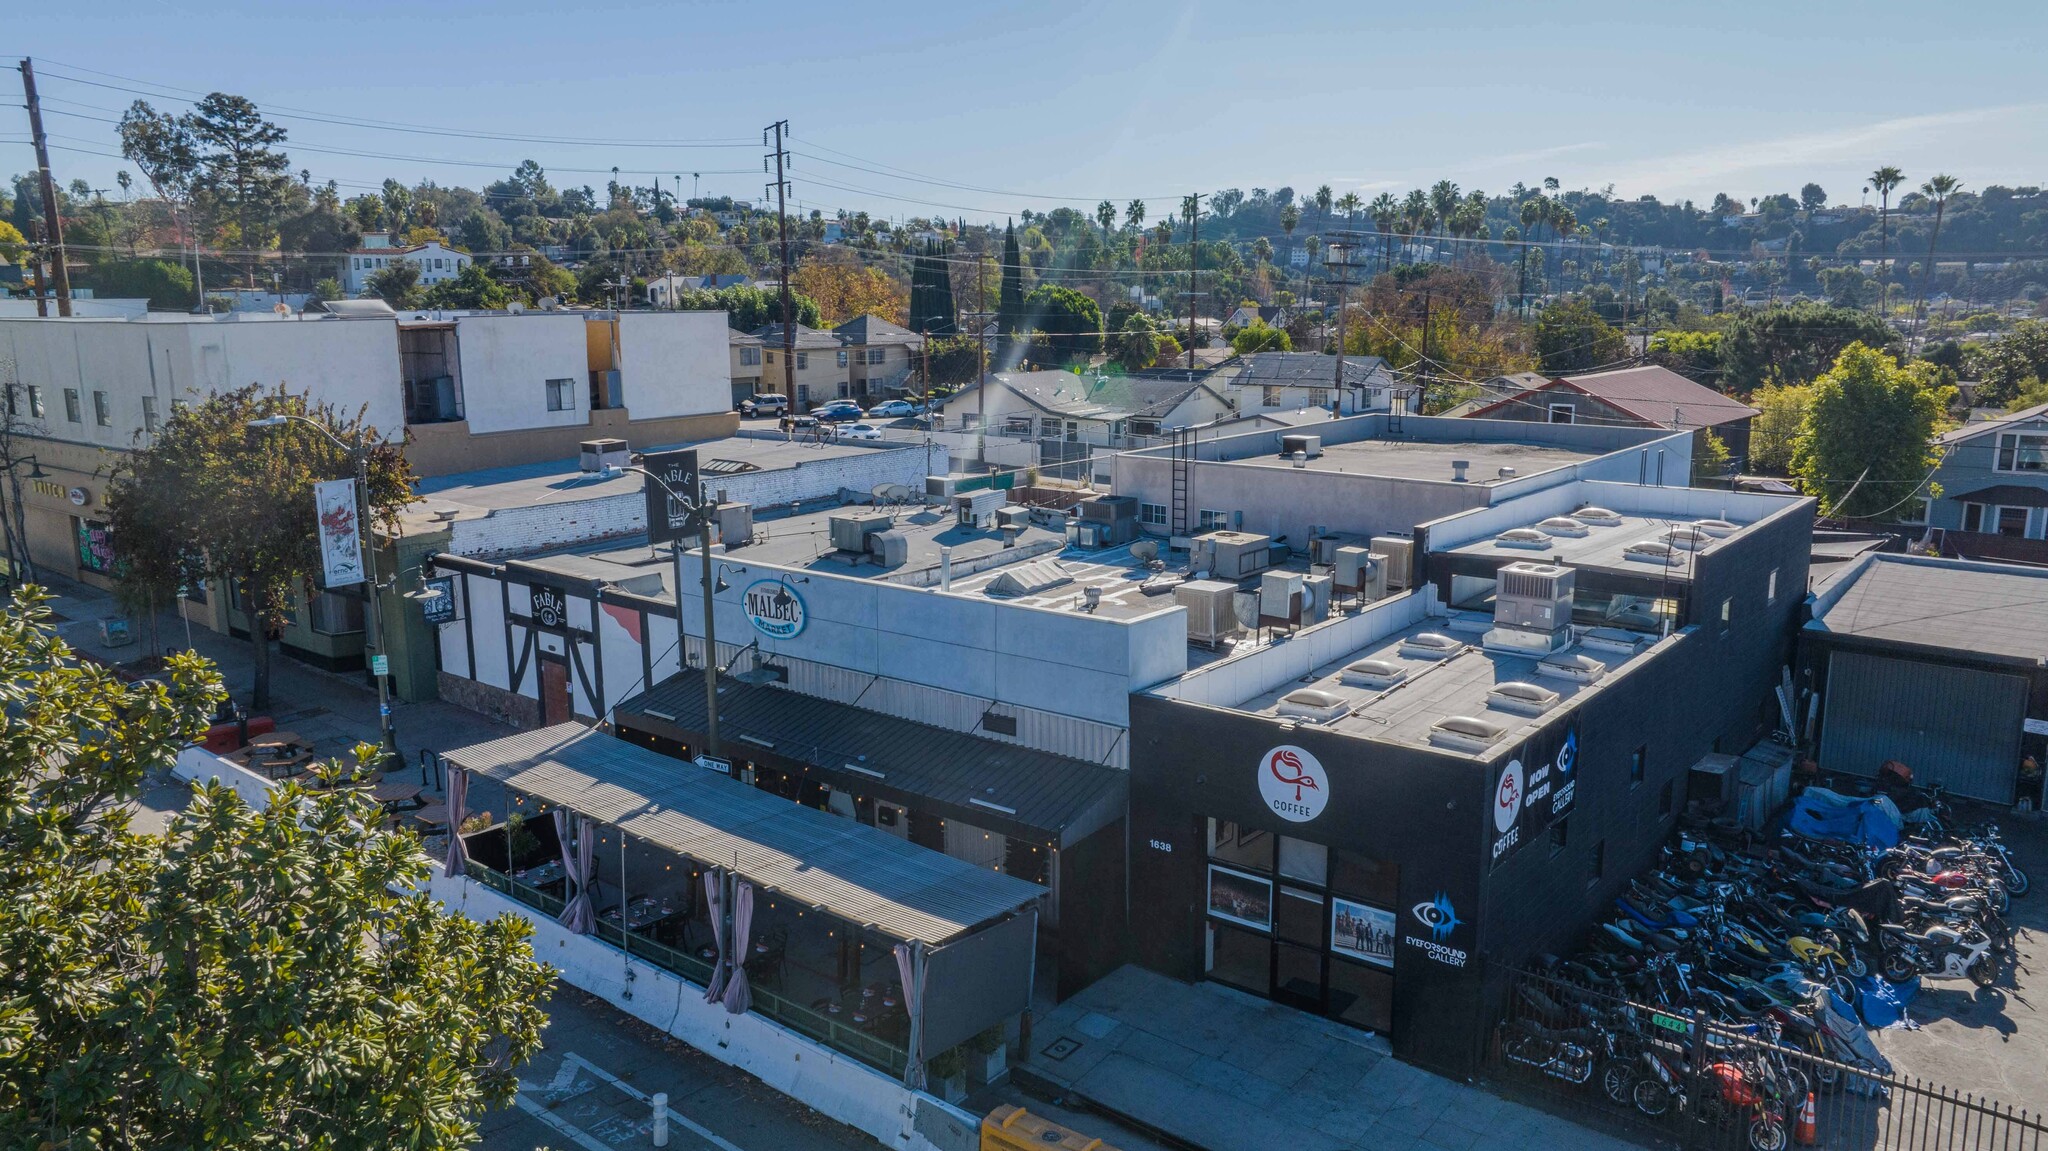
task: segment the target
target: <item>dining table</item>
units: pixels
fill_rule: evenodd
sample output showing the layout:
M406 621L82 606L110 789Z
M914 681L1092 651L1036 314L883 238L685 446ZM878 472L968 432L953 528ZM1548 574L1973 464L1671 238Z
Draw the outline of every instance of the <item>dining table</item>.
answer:
M677 914L677 909L669 899L646 895L629 898L624 910L623 923L626 930L638 932L646 930L661 923ZM600 913L600 919L614 925L620 924L622 920L620 909L616 904Z
M514 870L510 874L511 878L525 885L544 890L566 884L567 874L561 861L552 859L527 868Z

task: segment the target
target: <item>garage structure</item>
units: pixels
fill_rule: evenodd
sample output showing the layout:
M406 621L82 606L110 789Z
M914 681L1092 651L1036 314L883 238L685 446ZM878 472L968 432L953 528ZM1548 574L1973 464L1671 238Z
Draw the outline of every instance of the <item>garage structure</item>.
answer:
M1820 699L1819 762L1824 770L1869 778L1889 759L1907 763L1920 783L1939 783L1961 796L2002 804L2015 802L2022 758L2048 755L2048 707L2048 572L2021 566L1882 554L1867 556L1817 594L1801 638L1803 672Z

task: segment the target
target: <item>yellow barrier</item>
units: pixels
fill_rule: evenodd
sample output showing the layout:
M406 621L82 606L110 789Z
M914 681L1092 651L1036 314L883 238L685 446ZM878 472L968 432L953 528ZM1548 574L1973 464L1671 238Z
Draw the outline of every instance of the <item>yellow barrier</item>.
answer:
M1033 1115L1021 1107L1006 1105L995 1108L981 1123L980 1151L1045 1151L1050 1148L1059 1151L1117 1151L1111 1145Z

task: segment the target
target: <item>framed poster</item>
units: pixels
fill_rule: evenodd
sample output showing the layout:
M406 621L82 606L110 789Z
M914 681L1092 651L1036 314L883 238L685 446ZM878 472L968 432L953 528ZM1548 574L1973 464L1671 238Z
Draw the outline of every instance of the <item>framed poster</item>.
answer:
M1332 897L1331 949L1335 954L1391 969L1393 965L1396 917L1393 912L1340 898Z
M1208 909L1210 914L1220 919L1265 931L1271 931L1273 908L1273 885L1270 879L1211 864L1208 879Z

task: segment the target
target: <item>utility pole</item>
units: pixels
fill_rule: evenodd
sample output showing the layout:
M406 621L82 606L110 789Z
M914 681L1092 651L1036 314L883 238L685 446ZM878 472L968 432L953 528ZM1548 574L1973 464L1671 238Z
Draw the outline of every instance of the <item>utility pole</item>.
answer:
M1434 377L1430 369L1433 365L1430 355L1431 341L1431 313L1433 297L1433 290L1425 290L1422 330L1420 340L1422 347L1420 353L1424 370L1422 391L1418 399L1422 401L1421 406L1426 407L1427 389L1429 381Z
M1326 251L1325 266L1339 270L1335 284L1337 291L1337 339L1333 389L1340 415L1346 387L1344 374L1346 346L1346 320L1345 311L1347 300L1348 274L1356 248L1363 238L1358 234L1347 230L1335 233Z
M1195 368L1197 282L1196 277L1199 259L1199 249L1198 245L1200 200L1206 194L1196 193L1187 197L1188 216L1190 227L1190 241L1189 298L1188 368L1191 374Z
M986 262L977 252L977 299L976 321L978 346L978 368L976 405L977 465L985 463L985 402L988 379L987 364L987 335L986 288L985 284Z
M50 249L54 255L54 277L59 317L72 316L72 305L64 240L54 181L52 176L32 62L29 58L23 58L19 65L29 114ZM38 315L46 315L46 307L39 291L38 296Z
M46 246L43 241L42 222L31 219L29 239L31 244L30 254L34 293L38 318L47 318L47 296L44 276Z
M781 271L780 292L784 361L785 394L789 399L789 413L795 414L796 399L794 314L792 301L790 252L786 210L787 181L785 171L789 155L783 144L789 126L786 120L779 120L764 130L764 144L768 143L772 132L774 172L777 178L773 186L777 204Z

